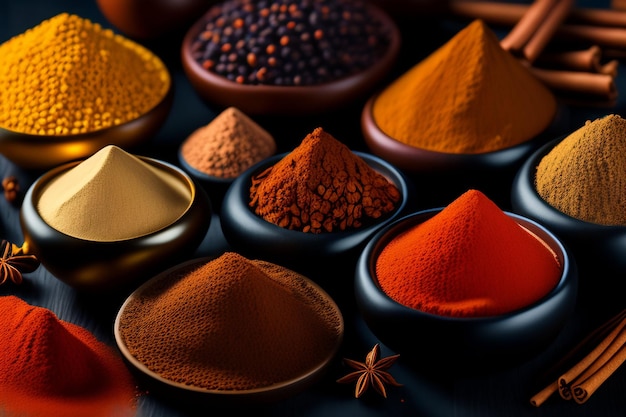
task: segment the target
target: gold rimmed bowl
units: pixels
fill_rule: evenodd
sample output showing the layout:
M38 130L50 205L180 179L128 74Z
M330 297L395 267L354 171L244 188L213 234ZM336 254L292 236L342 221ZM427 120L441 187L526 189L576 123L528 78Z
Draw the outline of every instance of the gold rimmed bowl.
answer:
M374 94L366 103L361 114L361 127L366 145L372 153L388 161L404 171L413 179L417 187L423 188L425 195L437 195L437 199L426 201L426 207L441 205L468 189L479 189L495 197L502 194L502 190L508 190L501 200L508 202L510 185L518 169L529 156L552 137L554 131L561 129L565 118L564 109L558 108L553 120L545 130L536 136L513 146L489 152L477 153L452 153L440 152L409 145L390 136L377 125L373 115L373 107L378 94Z
M341 107L367 94L386 76L395 63L400 49L401 39L400 31L391 17L382 9L373 5L368 5L368 10L372 17L382 23L383 29L389 33L389 43L383 55L368 67L350 75L321 83L308 85L247 84L240 83L206 69L195 59L192 50L194 42L205 26L205 17L199 19L187 32L182 43L181 53L183 69L192 85L201 98L211 104L226 107L233 106L250 115L303 115L328 112Z
M111 144L127 149L136 147L152 138L159 130L169 115L173 102L172 82L162 100L151 109L135 119L110 127L85 133L66 135L38 135L13 131L0 127L0 153L17 165L24 169L36 171L44 171L68 162L82 159L96 152L103 147Z
M212 210L209 198L201 188L197 187L191 178L179 168L169 163L151 158L139 156L141 160L167 173L176 179L188 189L191 196L186 210L172 223L142 236L112 241L89 240L68 235L50 226L42 217L37 207L42 192L51 181L77 165L82 161L73 161L54 168L40 176L27 190L20 211L20 224L29 250L54 277L77 290L87 292L112 292L132 287L164 268L175 264L194 252L206 235L210 224Z

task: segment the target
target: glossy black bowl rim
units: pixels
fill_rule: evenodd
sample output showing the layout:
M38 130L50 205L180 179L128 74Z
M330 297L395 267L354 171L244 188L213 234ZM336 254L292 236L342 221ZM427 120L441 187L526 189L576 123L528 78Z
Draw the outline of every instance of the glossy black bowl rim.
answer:
M438 315L422 311L405 306L391 298L380 288L375 277L375 268L377 256L385 245L396 236L398 231L405 230L408 225L416 225L432 217L442 211L444 207L423 210L409 214L397 219L377 232L366 245L357 262L356 275L357 300L363 302L363 297L372 298L365 303L374 304L382 310L427 320L474 325L478 325L513 320L517 317L538 308L543 304L556 297L570 285L572 280L577 284L577 274L575 261L561 241L546 227L531 219L512 212L504 211L504 213L522 226L535 234L547 244L556 254L558 259L562 266L562 271L559 281L555 287L540 299L528 306L497 316L465 317L451 317ZM545 242L545 238L540 235L547 236L552 242Z
M539 148L522 164L514 178L511 199L513 210L525 216L541 222L561 236L567 236L572 234L594 236L603 236L626 235L626 226L614 225L606 225L588 222L571 216L557 209L542 198L537 191L535 184L536 169L542 158L568 136L561 136L550 141Z
M412 203L412 194L409 181L401 171L386 161L376 156L357 151L351 151L357 156L361 158L371 167L395 184L401 195L401 200L394 211L390 213L381 221L358 228L349 230L315 234L283 228L259 217L248 206L249 189L252 176L263 169L272 166L287 156L290 152L277 154L254 165L236 178L226 192L223 201L220 218L223 231L227 240L231 241L235 239L245 241L248 246L255 246L262 251L277 252L276 245L282 246L285 252L281 256L288 257L290 252L298 258L305 248L309 256L317 254L324 256L335 255L347 252L364 241L384 224L392 220L403 213L408 211ZM249 240L243 235L250 235ZM267 243L273 241L273 246Z
M153 273L194 251L204 238L211 223L212 206L209 198L202 188L196 187L192 179L179 168L166 162L144 157L139 157L144 161L169 172L188 186L191 193L188 207L176 220L160 229L141 236L122 240L106 241L85 240L65 234L49 226L38 213L35 200L43 187L58 174L80 163L76 161L61 165L40 176L28 189L20 210L20 223L25 241L29 244L30 252L36 255L44 267L58 279L77 289L91 291L106 291L115 290L146 278Z
M94 241L68 235L48 225L36 209L36 204L35 200L42 190L52 179L61 174L82 163L82 161L73 161L56 167L41 175L29 188L25 196L23 205L24 217L28 219L28 222L36 222L32 226L46 232L45 234L71 243L82 242L85 244L110 244L155 238L181 222L185 215L199 198L198 191L194 182L182 169L168 162L144 156L136 156L141 160L159 169L164 169L185 182L191 194L187 207L175 221L159 229L140 236L110 241Z
M448 172L452 169L462 172L468 170L480 171L507 168L514 164L519 163L540 146L545 143L552 126L559 124L565 109L559 106L550 124L541 132L533 138L510 147L490 152L476 153L445 153L411 146L389 136L380 129L376 123L372 113L373 105L380 93L380 91L368 99L363 108L360 122L366 144L373 153L393 163L399 168L412 173Z

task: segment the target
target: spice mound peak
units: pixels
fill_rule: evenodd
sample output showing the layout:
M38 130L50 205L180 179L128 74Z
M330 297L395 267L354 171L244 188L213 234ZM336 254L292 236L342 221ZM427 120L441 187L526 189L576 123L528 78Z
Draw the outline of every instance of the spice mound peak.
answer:
M610 226L626 226L626 156L626 120L618 115L610 114L586 123L560 141L540 160L535 172L535 184L538 194L550 205L569 216L587 222Z
M401 198L399 189L384 176L373 169L360 157L354 153L344 144L319 127L304 138L300 145L271 167L253 176L250 191L250 206L257 215L268 221L286 229L314 233L324 233L357 229L374 223L394 212Z
M532 139L544 131L554 119L557 108L556 99L550 90L513 56L502 48L496 35L480 20L475 20L441 47L398 78L383 90L373 103L373 117L377 125L387 136L408 145L436 152L473 154L491 152L511 147Z
M61 320L51 310L29 304L15 296L2 296L0 300L0 309L3 313L3 318L0 322L0 335L3 347L0 357L0 401L4 416L80 416L103 417L113 416L130 417L135 414L136 389L132 375L121 359L111 347L101 342L86 329L72 323Z
M544 242L505 213L485 195L477 190L469 190L431 218L401 233L385 247L376 261L376 272L379 284L387 295L405 306L437 315L463 317L480 317L501 315L529 306L549 293L557 284L562 273L562 267L556 255Z
M237 108L231 106L220 113L208 124L196 130L186 139L181 148L182 157L192 167L199 171L212 176L225 179L235 178L252 165L274 154L276 150L276 144L273 136L248 116Z
M144 365L153 373L171 383L194 387L215 393L233 393L255 390L278 389L316 371L334 355L343 335L343 318L334 301L319 287L303 276L279 265L264 261L248 259L234 252L226 252L217 258L193 260L172 272L158 276L131 296L120 311L116 323L116 338L124 354Z
M14 37L0 45L0 60L4 63L0 67L0 128L25 134L49 136L65 136L91 133L132 121L147 113L164 100L171 86L171 79L167 68L157 56L144 47L95 23L76 15L61 13Z
M158 168L114 145L108 145L90 157L58 175L45 185L36 204L37 209L42 218L52 227L68 235L87 240L110 241L129 239L151 233L168 226L182 216L191 203L192 193L188 185L168 171Z

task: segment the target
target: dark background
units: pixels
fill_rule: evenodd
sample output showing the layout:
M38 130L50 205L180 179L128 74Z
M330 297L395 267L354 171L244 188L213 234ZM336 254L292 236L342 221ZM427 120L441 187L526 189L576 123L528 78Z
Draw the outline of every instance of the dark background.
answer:
M537 389L536 383L541 373L571 346L622 306L604 304L601 299L579 304L574 315L547 350L527 361L502 369L468 375L447 371L443 363L439 372L428 371L400 359L390 370L403 387L389 389L387 400L374 394L360 399L353 398L353 386L336 384L335 380L350 371L338 361L343 356L361 361L377 341L356 313L351 296L353 264L343 265L328 265L324 286L340 305L346 321L346 338L337 361L322 381L303 393L278 403L246 409L249 414L275 416L437 416L621 416L626 414L626 372L620 368L584 405L567 402L555 396L539 408L530 406L529 398ZM25 276L25 282L19 286L8 283L0 287L0 295L16 295L30 303L50 308L62 319L84 326L106 343L115 346L112 330L114 317L127 294L93 296L76 292L42 268ZM179 51L182 34L175 33L164 38L141 42L162 58L172 73L175 91L173 108L159 133L149 142L132 151L138 154L155 157L175 163L179 144L196 128L206 125L221 110L203 102L194 92L181 69ZM365 91L362 98L339 112L291 118L271 117L257 118L258 122L275 136L280 152L292 150L313 129L320 126L355 150L367 151L360 131L359 118L363 103L373 91ZM466 24L425 10L395 15L403 35L403 47L397 64L389 76L389 80L406 70L449 39ZM0 3L0 43L62 12L70 12L116 30L103 16L94 0L8 0ZM179 417L201 415L221 415L233 412L232 408L217 404L191 405L184 399L169 398L154 392L140 398L138 416ZM621 97L615 107L568 107L561 128L564 132L575 130L588 120L611 113L622 114L625 101ZM23 237L19 224L19 208L0 198L0 237L21 245ZM221 234L218 220L215 215L206 238L193 256L217 255L230 248ZM24 191L40 173L23 171L0 155L0 176L16 175ZM505 187L491 197L507 209L510 190ZM604 7L609 2L577 2L579 6ZM617 88L626 87L621 63ZM450 202L442 195L439 200L434 196L434 204L444 205ZM394 353L382 345L382 356ZM419 328L413 337L420 338Z

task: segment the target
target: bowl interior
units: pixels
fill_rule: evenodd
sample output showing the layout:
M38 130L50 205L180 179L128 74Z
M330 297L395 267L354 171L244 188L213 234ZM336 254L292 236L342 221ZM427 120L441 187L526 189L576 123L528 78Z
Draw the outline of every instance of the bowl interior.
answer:
M350 102L367 94L389 71L394 65L399 52L401 40L400 32L393 19L382 9L373 5L368 5L368 9L373 17L381 22L390 34L390 43L385 54L368 68L352 75L332 81L309 86L280 86L267 84L261 85L240 84L205 69L195 60L191 52L194 41L205 25L204 17L198 20L187 32L182 42L181 53L183 69L192 85L200 96L208 102L224 107L234 106L250 115L304 115L314 113L322 113L337 109Z
M120 323L129 305L139 302L143 293L159 286L166 288L175 284L185 273L207 262L213 258L199 258L186 261L160 273L144 283L129 296L122 305L116 317L114 325L114 334L116 343L123 356L138 372L144 376L151 387L156 387L160 393L179 399L184 398L200 403L214 402L228 404L234 404L238 402L245 404L270 403L297 394L314 384L324 374L336 355L341 345L343 338L343 319L339 308L323 289L311 281L307 279L308 288L328 300L335 310L328 313L337 316L341 322L341 331L334 346L327 353L324 359L317 366L290 380L257 389L228 391L224 390L212 390L180 383L163 377L159 374L134 357L127 347L120 327Z

